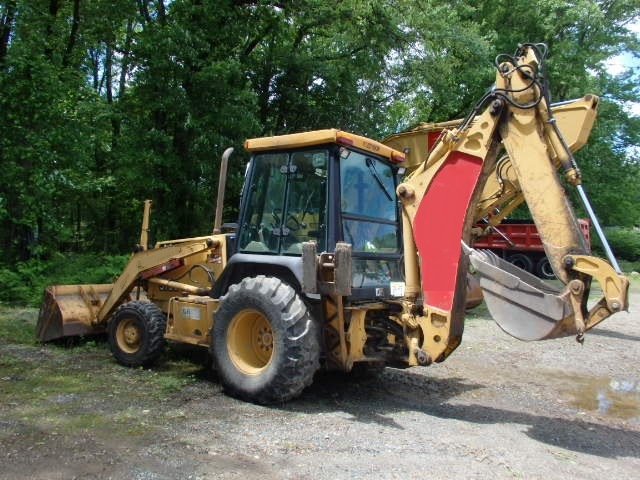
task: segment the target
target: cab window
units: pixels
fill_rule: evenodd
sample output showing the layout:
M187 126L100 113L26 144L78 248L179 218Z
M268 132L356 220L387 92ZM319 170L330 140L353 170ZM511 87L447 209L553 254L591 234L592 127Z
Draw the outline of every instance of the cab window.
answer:
M342 149L340 163L342 231L344 240L352 244L353 252L364 252L395 253L399 251L398 238L398 211L395 193L395 182L393 168L379 159L356 152Z
M328 149L315 149L283 153L268 153L255 155L252 161L251 176L239 238L239 250L244 252L300 255L302 251L302 242L317 240L320 251L325 248L326 227L325 223L327 170L328 166Z

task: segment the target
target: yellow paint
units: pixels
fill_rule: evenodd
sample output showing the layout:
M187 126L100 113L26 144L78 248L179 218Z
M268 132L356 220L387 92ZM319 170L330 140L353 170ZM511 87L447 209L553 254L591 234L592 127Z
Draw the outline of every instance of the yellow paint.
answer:
M167 325L165 337L170 340L204 346L209 346L211 342L210 334L214 319L214 312L218 309L219 300L204 296L188 296L186 297L174 297L168 303Z
M245 141L245 148L250 151L257 151L298 148L331 143L339 143L352 145L357 148L382 156L392 161L396 162L405 160L405 155L400 151L395 150L379 142L361 136L335 129L328 129L315 131L268 137L249 139Z

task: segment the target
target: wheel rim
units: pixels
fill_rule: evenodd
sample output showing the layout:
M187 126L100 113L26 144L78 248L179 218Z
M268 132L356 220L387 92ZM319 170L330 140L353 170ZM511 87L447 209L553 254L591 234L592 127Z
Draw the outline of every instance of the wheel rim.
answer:
M134 318L124 318L119 323L116 330L116 338L118 346L121 350L127 353L135 353L139 350L142 340L142 331L139 322Z
M269 321L264 315L254 309L246 309L238 313L233 319L228 330L227 339L227 347L230 358L234 365L244 374L255 375L266 369L271 361L273 353L273 332Z
M544 277L549 279L555 277L555 273L549 261L544 261L541 266L540 269Z

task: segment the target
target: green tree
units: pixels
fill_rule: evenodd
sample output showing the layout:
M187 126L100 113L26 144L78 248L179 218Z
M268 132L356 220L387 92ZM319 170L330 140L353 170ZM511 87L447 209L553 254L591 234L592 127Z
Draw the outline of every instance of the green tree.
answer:
M157 239L200 234L211 228L220 154L227 146L240 146L245 138L320 128L336 127L379 138L421 121L440 121L462 117L493 82L495 54L513 52L518 41L546 42L550 47L548 69L554 100L565 100L591 92L601 96L600 116L589 145L578 154L587 189L604 224L638 225L638 119L624 109L624 103L638 98L638 71L613 76L608 70L608 59L622 52L638 52L638 38L628 28L639 16L638 0L498 0L474 2L433 0L320 1L225 0L214 2L183 0L0 0L0 164L4 177L0 187L0 251L8 262L63 250L126 252L137 238L143 198L154 199L153 231ZM234 220L246 157L238 147L229 171L226 220Z
M638 37L628 27L640 19L640 4L635 0L581 0L577 1L555 0L549 1L498 0L481 3L477 12L487 25L497 32L495 45L498 52L510 52L517 43L523 41L544 42L549 46L548 73L551 83L553 101L565 101L591 92L601 96L598 119L588 146L577 153L576 158L583 173L585 186L603 225L638 225L640 221L640 192L637 187L640 180L640 160L636 146L639 142L638 117L629 114L624 108L625 103L640 98L640 73L637 67L618 75L609 73L609 60L614 56L625 52L638 54L639 49ZM586 214L579 206L579 213Z
M78 67L76 51L79 39L78 1L66 3L53 1L7 2L2 8L4 29L0 51L4 55L0 69L0 160L4 178L0 188L0 247L9 258L25 259L46 249L73 241L73 213L65 209L70 198L76 198L91 187L93 180L90 176L86 161L92 150L91 139L95 123L94 96L86 87L83 73Z

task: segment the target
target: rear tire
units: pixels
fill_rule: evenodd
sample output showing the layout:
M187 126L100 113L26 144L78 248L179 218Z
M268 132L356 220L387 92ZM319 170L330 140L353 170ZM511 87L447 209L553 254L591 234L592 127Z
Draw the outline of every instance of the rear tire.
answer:
M537 263L536 268L536 272L537 276L543 279L547 279L548 280L557 278L547 257L543 255Z
M108 325L108 338L111 350L117 361L123 365L131 367L150 366L157 362L164 350L165 346L164 336L166 324L165 316L158 306L150 302L140 301L130 301L118 307Z
M516 253L508 256L506 260L519 268L528 272L529 273L533 273L534 265L533 261L528 255L520 253Z
M273 277L258 276L254 278L245 278L240 283L231 286L214 315L211 350L215 369L226 391L230 394L253 402L265 404L286 401L299 395L303 389L312 383L313 377L319 366L320 347L317 326L303 301L292 287Z

